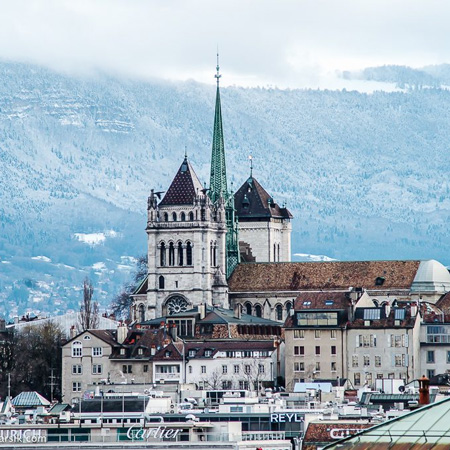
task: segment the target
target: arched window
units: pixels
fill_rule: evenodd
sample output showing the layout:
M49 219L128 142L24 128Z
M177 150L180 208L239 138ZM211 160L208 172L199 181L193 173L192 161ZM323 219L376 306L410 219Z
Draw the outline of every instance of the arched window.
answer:
M246 303L245 306L246 310L246 314L251 315L252 315L252 307L251 303Z
M166 247L164 242L162 242L160 246L160 264L161 266L165 266L166 264Z
M188 241L186 245L186 265L191 266L193 265L192 248L191 243Z
M276 259L276 244L273 244L273 260L275 263Z
M164 289L165 287L165 281L164 276L160 275L162 276L159 276L159 289Z
M175 250L173 242L170 242L169 247L169 266L174 266L175 262Z
M144 304L141 304L139 307L139 322L144 322L145 320L145 308Z
M262 317L262 309L260 305L258 304L256 305L255 306L255 315L258 317Z
M180 216L180 220L184 222L186 220L186 216L184 212L181 212Z
M164 220L164 222L168 222L168 214L166 211L163 216Z
M82 355L82 343L79 341L74 341L72 344L72 357L81 357Z
M280 262L280 244L278 244L277 249L278 253L278 257L277 261Z
M177 221L177 216L176 212L173 212L172 215L172 219L174 222Z
M286 305L286 312L287 316L290 316L291 311L292 307L292 303L291 302L287 302Z
M183 247L181 242L179 242L178 245L178 264L179 266L183 266Z
M213 243L211 240L210 245L210 262L211 266L214 266L213 261Z
M218 244L214 243L213 250L213 266L217 266L216 256L217 254L217 245Z
M281 321L283 318L283 309L281 305L277 305L276 308L276 320Z
M194 215L192 211L190 212L189 213L189 221L193 221L194 219Z

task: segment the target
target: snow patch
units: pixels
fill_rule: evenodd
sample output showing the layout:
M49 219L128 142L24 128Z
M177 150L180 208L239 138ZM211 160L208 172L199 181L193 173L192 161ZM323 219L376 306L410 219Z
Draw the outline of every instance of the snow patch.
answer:
M337 261L336 259L329 257L325 255L315 255L300 253L295 253L294 256L296 256L301 261L305 261L324 262Z
M45 256L34 256L36 257L31 257L32 260L37 260L47 262L51 262L51 259Z
M105 270L106 268L106 267L105 263L101 262L97 262L92 265L92 268L95 270Z
M92 246L95 246L105 242L107 238L111 237L112 239L120 235L115 230L108 230L108 231L97 233L92 233L88 234L84 233L75 233L74 236L78 241L85 243Z

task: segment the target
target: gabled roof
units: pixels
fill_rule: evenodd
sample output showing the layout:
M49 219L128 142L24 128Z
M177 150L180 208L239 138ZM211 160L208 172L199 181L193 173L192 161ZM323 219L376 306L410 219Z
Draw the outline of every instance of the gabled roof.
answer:
M117 344L114 348L111 355L112 359L152 359L152 348L156 349L156 351L160 350L166 344L171 341L171 337L164 329L152 329L148 330L138 329L129 330L126 340L121 344ZM125 349L125 353L121 354L121 349ZM139 349L142 349L142 354L139 354Z
M188 161L186 156L164 197L159 204L159 206L186 205L192 205L195 197L200 194L203 189L203 187L189 161Z
M20 394L13 398L11 403L16 407L29 407L46 406L50 406L50 402L45 398L41 395L35 391L29 392L21 392Z
M302 290L341 289L347 290L351 286L375 290L398 289L410 289L420 263L420 261L360 261L350 262L336 261L332 262L305 262L283 263L241 263L235 269L228 282L231 293L238 292L298 291ZM378 278L383 278L382 286L376 283Z
M171 361L181 361L183 360L182 351L182 343L180 350L174 343L170 343L170 344L156 352L155 356L153 358L154 361L162 361L166 360ZM166 356L168 354L171 356Z
M273 217L278 218L284 218L289 219L293 217L287 208L281 208L260 184L256 179L250 176L234 195L236 213L240 221L255 218L269 218Z

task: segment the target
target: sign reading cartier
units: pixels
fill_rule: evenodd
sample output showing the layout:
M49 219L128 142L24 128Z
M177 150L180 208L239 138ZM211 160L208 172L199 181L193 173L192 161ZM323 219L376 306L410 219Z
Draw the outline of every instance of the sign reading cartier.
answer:
M135 440L147 440L151 438L160 439L175 439L182 430L180 429L174 429L168 428L164 426L160 426L156 428L152 428L146 429L141 427L137 428L133 427L128 428L127 435L128 439Z
M36 429L25 429L21 430L7 429L0 429L0 443L42 443L47 442L46 434L44 430Z

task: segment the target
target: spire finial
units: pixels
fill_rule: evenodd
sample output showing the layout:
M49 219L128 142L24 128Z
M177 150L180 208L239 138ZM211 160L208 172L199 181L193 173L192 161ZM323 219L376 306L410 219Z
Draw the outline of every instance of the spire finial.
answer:
M219 87L219 79L221 78L219 62L219 52L217 49L217 59L216 72L215 76L217 83L217 87Z
M187 147L185 144L185 149L184 158L187 159Z
M248 158L250 162L250 178L252 178L253 164L253 158L251 152Z

